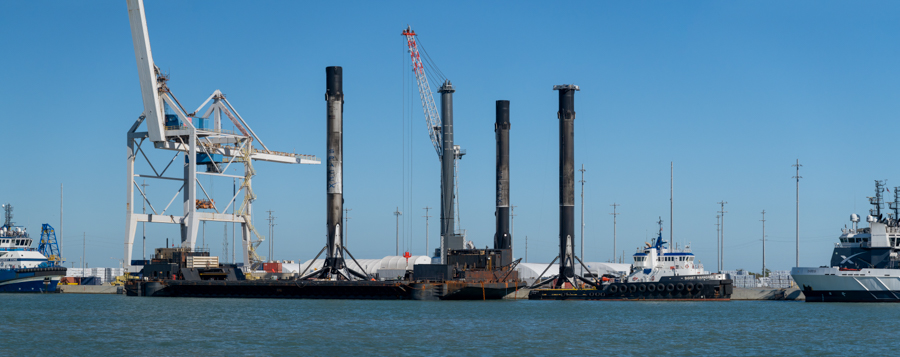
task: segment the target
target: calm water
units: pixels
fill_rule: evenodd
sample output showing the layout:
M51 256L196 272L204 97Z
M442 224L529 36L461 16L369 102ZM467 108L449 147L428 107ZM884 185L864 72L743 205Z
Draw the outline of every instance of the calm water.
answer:
M850 355L891 354L900 328L900 304L846 304L763 301L701 302L581 302L530 301L446 302L394 301L333 301L241 299L141 298L112 295L8 295L0 295L4 313L0 315L0 355L73 355L77 356L136 355L397 355L633 355L650 353L672 355Z

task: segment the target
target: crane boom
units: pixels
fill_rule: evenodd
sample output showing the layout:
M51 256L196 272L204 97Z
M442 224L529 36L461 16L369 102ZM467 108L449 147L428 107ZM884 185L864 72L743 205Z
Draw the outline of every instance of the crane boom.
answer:
M139 76L144 108L143 114L147 125L149 139L154 142L165 142L164 121L164 113L162 109L163 102L159 94L159 87L157 79L157 70L153 61L149 39L143 2L142 0L127 0L127 5L132 36Z
M429 85L421 58L419 54L416 38L416 33L409 27L401 33L406 37L413 68L416 78L428 129L429 136L440 160L443 156L442 147L442 134L440 130L442 123L439 113L436 107L432 92Z

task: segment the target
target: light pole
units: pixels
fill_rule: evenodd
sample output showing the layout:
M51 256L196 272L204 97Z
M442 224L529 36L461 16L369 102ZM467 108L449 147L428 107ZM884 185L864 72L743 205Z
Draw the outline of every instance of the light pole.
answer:
M351 217L349 217L349 212L353 210L351 209L345 208L344 211L344 220L345 218L344 227L344 236L342 241L343 241L344 246L347 246L347 242L348 240L347 238L349 229L348 228L348 222Z
M765 210L764 210L760 213L762 213L762 230L763 228L762 237L762 271L761 273L764 278L766 275L766 266L765 251L766 253L765 246L766 237L765 230Z
M613 260L614 264L616 261L616 256L615 252L617 251L616 245L617 225L617 215L619 215L620 214L616 212L618 206L620 206L621 205L614 202L611 206L613 207L614 211L613 213L609 213L614 216L614 230L613 249L612 251L614 255Z
M799 174L799 168L803 165L799 164L799 159L797 159L795 164L791 166L796 167L796 175L792 178L796 179L796 226L796 259L795 266L799 267L799 180L802 178Z
M403 213L399 211L399 207L398 206L393 214L395 215L396 219L396 250L395 255L399 257L399 218L402 214Z
M145 230L146 222L142 222L142 260L146 260L146 232ZM147 191L146 187L150 184L146 184L146 180L143 180L143 184L139 185L143 187L143 193L145 198L142 201L142 214L146 214L146 199Z
M718 202L722 209L717 213L721 213L721 219L720 224L721 222L720 245L720 254L719 271L724 270L724 214L728 212L724 210L724 205L729 202L723 201Z
M579 181L581 184L581 248L580 255L582 260L585 259L584 252L584 230L585 226L584 217L584 182L585 184L584 175L585 170L583 163L580 170L581 174L581 180Z
M429 247L428 243L429 237L429 218L432 217L428 215L428 210L432 208L427 206L423 209L426 211L424 216L422 217L426 218L426 227L425 242L426 256L430 256L429 253Z

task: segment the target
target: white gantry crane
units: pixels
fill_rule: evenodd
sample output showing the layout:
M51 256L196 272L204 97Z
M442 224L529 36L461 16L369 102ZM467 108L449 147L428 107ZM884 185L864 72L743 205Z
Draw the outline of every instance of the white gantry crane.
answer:
M264 259L254 252L264 238L257 233L251 223L252 203L256 198L252 189L251 180L254 175L253 161L265 161L289 164L321 164L316 156L273 151L268 148L221 92L217 89L194 112L187 112L166 84L168 77L160 72L152 58L143 0L126 0L140 82L144 110L127 134L127 167L126 228L124 252L125 264L130 268L137 222L177 224L181 226L181 247L193 249L197 244L198 229L202 221L240 223L243 262L247 267ZM136 180L138 177L146 179L174 180L184 182L162 210L152 204ZM215 202L198 179L198 174L221 180L230 178L240 182L240 187L226 204ZM148 141L153 148L176 152L171 159L155 166L145 151ZM135 160L138 154L145 159L152 173L135 174ZM151 211L147 214L135 212L135 188ZM169 209L180 193L183 199L182 212L170 213ZM243 176L225 174L231 165L243 166ZM222 130L223 116L233 124L237 132ZM171 166L183 155L183 170L170 170ZM233 208L239 195L243 198L237 211ZM146 132L138 131L142 123L146 125Z

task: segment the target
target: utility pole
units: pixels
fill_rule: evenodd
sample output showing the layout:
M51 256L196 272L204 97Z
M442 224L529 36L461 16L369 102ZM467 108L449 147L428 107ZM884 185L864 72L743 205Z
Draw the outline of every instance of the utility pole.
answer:
M232 206L232 245L231 243L232 258L231 262L236 265L235 250L235 231L234 212L236 204ZM236 178L233 178L233 197L237 196L236 195ZM250 262L243 262L248 269L250 266ZM227 250L226 253L227 255Z
M349 212L353 210L345 208L344 211L344 220L345 218L344 227L344 236L342 241L344 246L347 246L347 237L349 229L348 228L348 222L351 217L349 217Z
M723 201L718 202L722 209L717 213L721 213L721 224L720 247L720 273L724 268L724 216L727 211L724 211L724 205L729 202L723 200Z
M85 261L86 233L87 232L83 232L83 246L82 265L82 279L84 278L85 274L86 265Z
M720 256L721 252L721 244L720 223L721 217L722 216L718 215L716 216L717 220L716 227L717 225L717 271L721 271L721 265L720 267L721 260Z
M60 235L59 239L60 251L60 261L62 261L63 253L63 185L61 182L60 189Z
M584 175L585 170L583 163L580 170L581 174L581 180L579 181L581 184L581 248L580 255L582 260L586 259L585 258L584 253L584 230L585 226L584 217L584 182L585 184Z
M146 226L146 222L142 222L142 260L146 260L146 232L145 228ZM142 214L146 214L146 199L147 191L146 187L150 186L148 185L144 179L141 185L143 192L145 198L142 201Z
M799 159L797 159L795 164L791 166L796 168L796 175L792 178L796 179L796 226L796 261L795 266L799 267L799 180L803 177L799 175L799 169L802 165L799 163Z
M396 219L396 251L395 255L399 257L399 218L402 214L403 213L399 211L399 207L398 206L393 214L395 215Z
M518 206L512 205L510 207L510 234L513 238L510 243L511 249L511 256L514 257L514 239L515 235L514 230L514 217L517 216L514 212L514 209Z
M227 223L225 223L223 233L223 260L227 260L228 245L227 236L228 236Z
M765 230L765 210L764 210L760 213L762 213L762 221L761 219L763 232L762 239L762 271L761 273L764 278L766 275L766 266L765 251L766 253L765 246L766 237Z
M614 229L613 250L614 257L613 262L615 263L617 259L616 260L616 256L615 252L617 251L616 245L617 235L617 215L619 215L620 214L616 212L618 206L620 206L620 204L618 204L614 202L614 203L609 206L613 207L614 211L613 213L609 213L614 216Z
M432 208L427 206L423 209L426 211L424 216L422 217L426 218L426 222L425 247L426 252L425 253L426 256L430 256L428 242L429 244L429 218L432 217L428 214L428 210Z
M267 221L269 222L268 226L269 230L269 250L268 259L270 262L274 262L274 241L273 237L274 233L274 224L275 218L273 215L273 210L266 211L268 215Z

